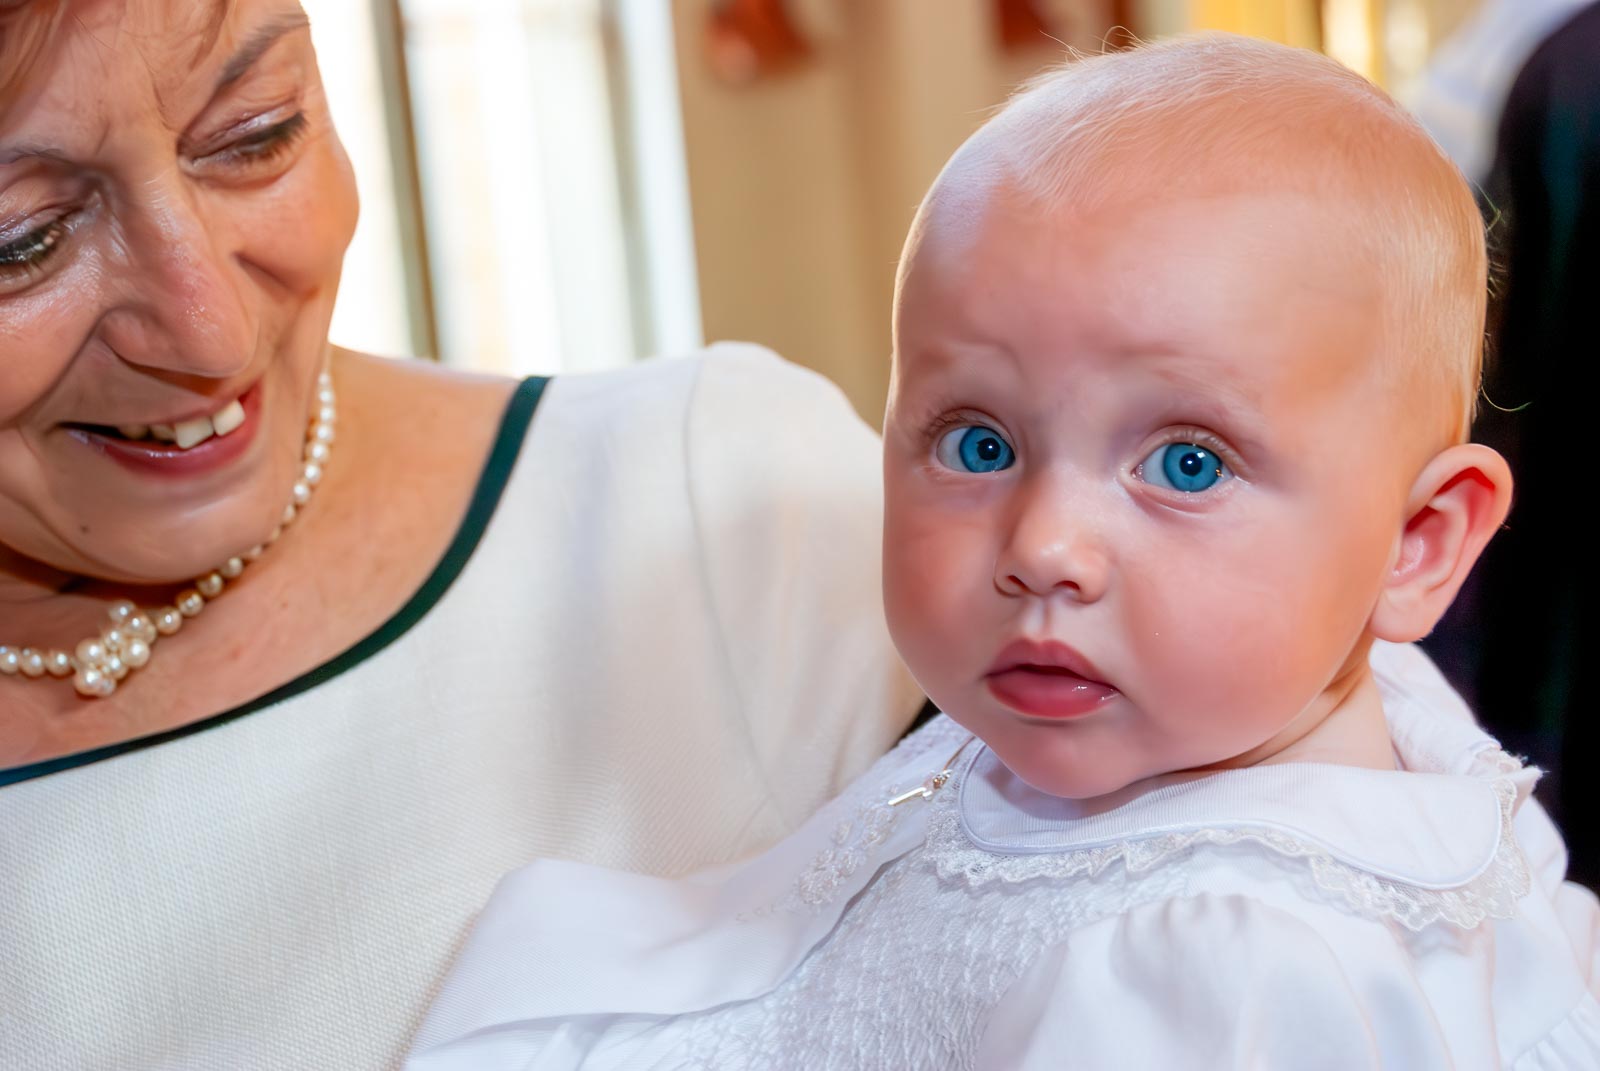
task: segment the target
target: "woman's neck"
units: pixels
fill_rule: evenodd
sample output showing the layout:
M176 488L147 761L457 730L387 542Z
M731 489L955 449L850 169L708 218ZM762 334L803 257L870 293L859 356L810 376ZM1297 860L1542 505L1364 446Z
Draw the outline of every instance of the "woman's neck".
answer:
M462 376L415 363L349 356L343 362L339 449L310 508L202 614L157 644L149 665L107 699L82 700L69 680L0 678L0 769L85 751L177 728L252 700L322 664L376 629L415 594L455 535L514 384L508 380ZM186 584L145 587L76 578L1 551L0 643L65 649L98 632L113 601L129 597L142 607L166 606Z

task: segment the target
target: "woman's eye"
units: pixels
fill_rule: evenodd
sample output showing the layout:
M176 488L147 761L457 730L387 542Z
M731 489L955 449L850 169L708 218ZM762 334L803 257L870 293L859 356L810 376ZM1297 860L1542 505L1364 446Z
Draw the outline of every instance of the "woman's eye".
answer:
M950 430L941 437L936 447L936 456L943 465L954 470L975 473L990 473L1008 468L1015 462L1015 455L1011 446L1000 433L989 427L978 425L968 425Z
M1139 465L1138 474L1146 483L1186 493L1202 492L1233 476L1225 462L1211 449L1195 443L1177 442L1158 447Z
M66 220L56 220L17 239L0 243L0 274L21 272L40 267L64 243L68 229Z
M309 123L302 111L283 121L244 137L204 157L206 161L245 166L262 165L288 151L306 131Z

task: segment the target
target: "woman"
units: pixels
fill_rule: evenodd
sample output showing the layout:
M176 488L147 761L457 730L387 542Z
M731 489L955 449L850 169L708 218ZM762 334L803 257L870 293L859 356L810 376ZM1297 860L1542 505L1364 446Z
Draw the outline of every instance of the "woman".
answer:
M0 0L0 904L0 1067L380 1067L396 1062L471 915L501 873L539 854L673 873L751 852L783 834L884 748L912 716L916 697L890 652L878 608L876 443L834 390L750 347L728 347L615 375L518 384L330 349L325 333L357 206L347 161L328 119L304 15L292 0Z

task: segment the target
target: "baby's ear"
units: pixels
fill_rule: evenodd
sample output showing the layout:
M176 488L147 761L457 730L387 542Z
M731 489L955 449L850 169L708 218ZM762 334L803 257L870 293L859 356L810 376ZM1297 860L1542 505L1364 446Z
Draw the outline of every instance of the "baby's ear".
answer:
M1505 519L1511 503L1512 478L1506 462L1497 452L1476 443L1449 447L1431 461L1414 484L1394 559L1372 617L1371 630L1379 638L1396 642L1412 642L1427 635L1447 609L1487 543Z

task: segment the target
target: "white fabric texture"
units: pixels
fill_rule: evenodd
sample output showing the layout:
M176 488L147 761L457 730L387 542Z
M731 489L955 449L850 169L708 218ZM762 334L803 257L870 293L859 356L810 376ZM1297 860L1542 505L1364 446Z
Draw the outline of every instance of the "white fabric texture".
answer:
M879 597L880 490L877 440L831 385L752 346L726 346L617 373L559 378L548 387L498 509L467 568L423 619L382 652L293 699L176 741L0 789L0 1067L8 1071L358 1069L397 1065L475 913L504 872L542 854L670 874L753 853L780 838L881 754L909 722L920 700L887 641Z
M1152 790L1083 806L1026 787L978 743L970 745L930 801L886 802L936 774L966 734L942 718L910 738L796 833L753 861L672 881L541 861L507 876L490 900L417 1039L410 1071L754 1069L1321 1068L1462 1069L1600 1068L1600 1015L1595 988L1594 897L1569 886L1563 907L1525 859L1514 833L1534 779L1471 722L1429 662L1415 649L1382 645L1373 656L1402 771L1296 764L1167 779Z

